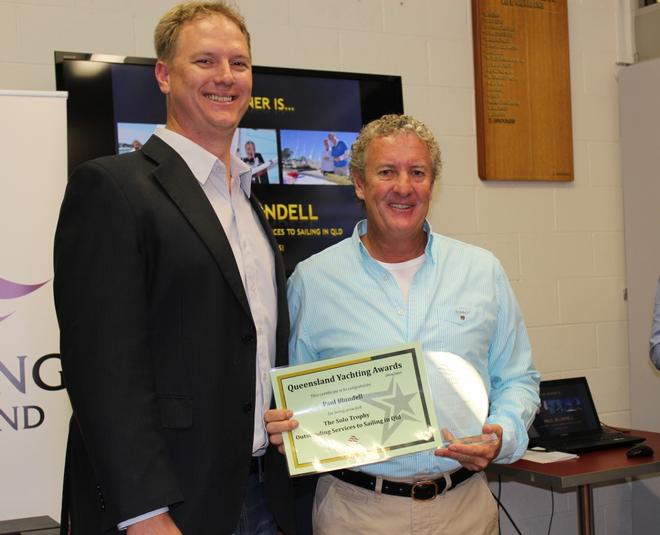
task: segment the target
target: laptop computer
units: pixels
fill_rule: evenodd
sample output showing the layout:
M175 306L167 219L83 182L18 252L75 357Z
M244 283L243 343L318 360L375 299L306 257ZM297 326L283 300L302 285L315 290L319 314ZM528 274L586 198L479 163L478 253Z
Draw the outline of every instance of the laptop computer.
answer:
M540 386L541 407L529 431L529 448L541 447L547 450L575 453L632 445L644 441L643 437L635 436L621 432L606 431L602 427L585 376L564 379L541 381Z

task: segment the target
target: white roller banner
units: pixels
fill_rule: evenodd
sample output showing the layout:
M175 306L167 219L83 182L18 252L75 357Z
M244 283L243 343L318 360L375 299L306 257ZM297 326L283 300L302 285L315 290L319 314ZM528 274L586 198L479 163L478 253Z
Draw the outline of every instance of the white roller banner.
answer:
M67 424L71 410L62 382L57 324L54 310L52 286L53 271L52 250L54 231L67 176L66 92L0 91L0 306L0 520L46 515L59 519Z

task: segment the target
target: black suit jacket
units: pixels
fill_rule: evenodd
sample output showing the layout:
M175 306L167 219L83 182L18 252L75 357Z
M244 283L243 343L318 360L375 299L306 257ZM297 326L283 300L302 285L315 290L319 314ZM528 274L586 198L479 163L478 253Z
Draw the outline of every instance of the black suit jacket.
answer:
M179 155L158 137L152 137L139 152L87 161L70 176L55 237L55 303L61 334L62 367L73 410L66 460L63 521L70 515L72 534L91 535L113 530L117 523L167 504L184 535L230 534L236 526L245 493L252 449L255 389L256 331L244 289L228 240L203 190ZM282 456L270 450L265 461L265 477L279 525L292 534L290 486ZM277 365L287 364L288 317L283 263L261 209L253 196L252 201L274 249L278 290Z

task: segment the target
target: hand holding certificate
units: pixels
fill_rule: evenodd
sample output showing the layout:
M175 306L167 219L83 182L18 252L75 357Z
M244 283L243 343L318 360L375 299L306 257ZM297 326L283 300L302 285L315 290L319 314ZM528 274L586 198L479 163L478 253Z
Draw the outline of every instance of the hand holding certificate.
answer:
M391 457L436 448L441 444L433 403L429 391L424 361L419 344L386 348L372 352L328 359L313 363L271 370L271 377L278 409L291 409L299 423L298 428L283 435L290 475L295 475L332 470L386 460Z

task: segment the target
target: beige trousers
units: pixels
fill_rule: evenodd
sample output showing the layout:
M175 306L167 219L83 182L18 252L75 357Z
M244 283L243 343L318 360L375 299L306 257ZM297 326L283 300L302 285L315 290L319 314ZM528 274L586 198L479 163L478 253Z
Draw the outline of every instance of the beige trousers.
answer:
M498 535L498 513L496 503L486 483L485 475L480 472L444 495L431 500L420 501L409 498L381 494L344 482L330 475L322 476L318 481L313 512L314 535L408 535L434 535L439 534L464 535Z

